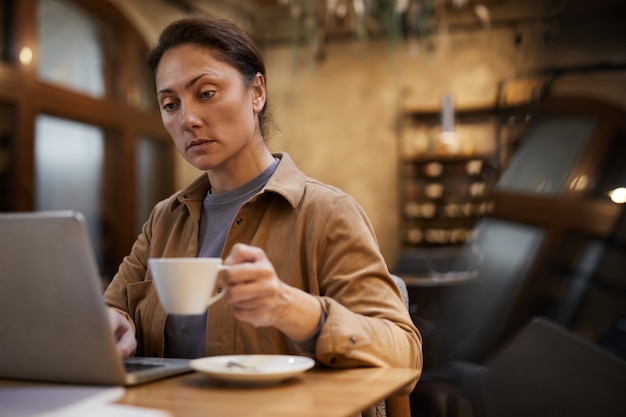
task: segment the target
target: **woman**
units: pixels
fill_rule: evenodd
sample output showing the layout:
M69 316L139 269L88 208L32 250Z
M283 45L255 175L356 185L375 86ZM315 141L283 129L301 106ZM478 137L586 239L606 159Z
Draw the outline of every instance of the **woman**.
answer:
M227 21L195 16L176 21L166 28L149 57L162 119L179 152L191 165L206 172L188 187L156 205L132 249L104 294L122 355L196 357L226 354L265 353L309 355L328 367L388 366L422 368L421 338L408 313L378 247L371 224L358 204L342 191L305 176L286 153L271 154L266 145L267 116L266 76L262 56L248 36L238 27ZM201 316L167 316L159 302L146 265L150 257L189 257L220 256L232 268L224 274L225 296Z

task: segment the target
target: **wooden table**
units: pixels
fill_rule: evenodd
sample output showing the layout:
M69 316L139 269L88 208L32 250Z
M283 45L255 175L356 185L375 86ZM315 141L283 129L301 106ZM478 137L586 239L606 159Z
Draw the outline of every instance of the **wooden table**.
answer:
M222 384L206 375L197 372L139 386L127 388L126 394L118 403L165 410L170 412L176 417L230 417L347 417L352 416L384 399L389 397L416 379L420 372L414 369L386 368L360 368L347 370L311 370L293 379L274 386L258 387L246 387Z
M434 273L427 275L418 276L412 275L402 275L401 277L408 286L423 287L437 287L457 285L475 281L478 279L478 271L452 271L447 273Z

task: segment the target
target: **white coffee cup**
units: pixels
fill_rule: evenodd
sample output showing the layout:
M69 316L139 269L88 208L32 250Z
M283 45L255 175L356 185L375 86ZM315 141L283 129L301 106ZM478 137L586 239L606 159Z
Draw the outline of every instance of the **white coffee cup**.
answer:
M176 258L152 258L148 260L149 268L161 303L168 314L185 315L192 315L203 314L209 306L219 300L225 294L225 290L213 295L220 270L228 270L229 266L222 265L222 258L188 257L180 257Z

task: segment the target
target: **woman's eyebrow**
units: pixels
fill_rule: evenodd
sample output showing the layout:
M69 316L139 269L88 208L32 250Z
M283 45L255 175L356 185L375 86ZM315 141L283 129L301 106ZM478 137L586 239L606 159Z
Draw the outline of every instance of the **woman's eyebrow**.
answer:
M219 76L215 73L211 72L206 72L208 73L203 73L192 79L185 84L185 88L188 89L200 79L206 76L212 77L216 77Z
M203 73L193 78L186 83L185 83L183 88L188 89L192 86L200 79L205 76L210 76L217 77L217 74L213 73ZM169 88L165 88L158 91L157 90L157 95L163 93L169 93L173 92L173 90Z

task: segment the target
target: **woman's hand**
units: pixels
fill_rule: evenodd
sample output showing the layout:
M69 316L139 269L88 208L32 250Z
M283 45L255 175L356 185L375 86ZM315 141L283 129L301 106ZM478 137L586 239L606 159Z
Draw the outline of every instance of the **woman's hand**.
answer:
M116 345L119 355L123 358L127 358L135 352L137 345L133 327L123 315L113 308L108 307L107 310L110 326L116 341Z
M235 317L239 320L251 323L255 327L275 326L293 340L297 342L305 340L314 333L320 322L322 312L321 305L317 298L305 292L288 285L279 279L273 266L262 249L244 244L236 244L223 263L232 267L225 273L225 281L228 287L225 299L231 304Z

